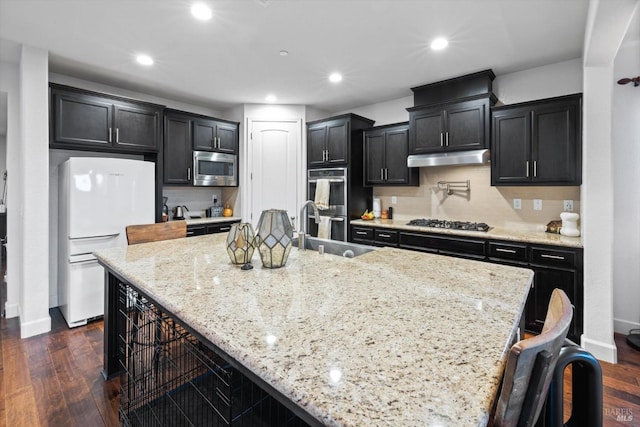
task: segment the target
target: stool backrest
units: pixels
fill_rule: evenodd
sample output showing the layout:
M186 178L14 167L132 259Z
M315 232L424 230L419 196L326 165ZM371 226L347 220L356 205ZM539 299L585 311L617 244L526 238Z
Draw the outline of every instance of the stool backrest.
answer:
M171 221L152 224L130 225L126 227L127 240L129 245L143 243L181 238L186 236L186 221Z
M567 334L573 315L572 305L566 294L561 289L554 289L551 296L543 328L541 334L518 342L512 346L509 352L499 399L496 407L493 425L497 427L526 426L532 426L536 423L545 401L559 353Z

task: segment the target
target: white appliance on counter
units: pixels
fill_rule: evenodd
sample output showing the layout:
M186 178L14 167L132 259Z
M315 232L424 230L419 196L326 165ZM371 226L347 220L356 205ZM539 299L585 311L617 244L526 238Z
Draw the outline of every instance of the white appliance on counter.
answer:
M90 319L104 314L104 270L93 255L93 251L111 247L127 245L125 226L133 224L155 223L155 163L137 160L93 157L72 157L59 166L58 294L61 311L69 327L84 325Z

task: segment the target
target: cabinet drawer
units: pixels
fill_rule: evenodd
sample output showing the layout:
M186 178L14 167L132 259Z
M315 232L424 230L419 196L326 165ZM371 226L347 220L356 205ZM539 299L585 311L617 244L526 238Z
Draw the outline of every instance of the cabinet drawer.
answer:
M436 252L447 255L462 256L477 259L483 259L485 256L485 244L483 240L448 237L437 235L403 232L401 231L399 241L401 248L414 249L429 252Z
M374 229L367 227L352 227L352 240L357 241L363 241L372 242L374 239Z
M381 229L376 229L374 233L375 237L375 243L382 244L388 246L392 246L397 247L398 243L398 232L384 229L380 230Z
M496 242L490 241L488 248L488 255L490 258L503 259L512 261L527 262L527 245L523 244Z
M206 233L204 225L199 225L197 226L188 226L187 229L187 237L190 237L199 235L203 235Z
M437 253L437 248L432 246L432 242L429 235L417 233L405 232L401 232L399 236L399 244L400 248L415 250L425 252L433 253Z
M232 224L228 223L222 223L220 224L213 224L207 225L206 232L206 234L222 233L229 232Z
M575 268L577 257L576 251L556 249L532 246L531 249L531 264L554 266L560 267Z

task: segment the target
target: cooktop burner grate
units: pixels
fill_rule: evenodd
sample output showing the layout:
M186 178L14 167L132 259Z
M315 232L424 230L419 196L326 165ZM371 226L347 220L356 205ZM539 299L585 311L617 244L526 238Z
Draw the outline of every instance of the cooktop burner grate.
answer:
M461 230L476 231L486 232L490 230L490 227L485 223L468 222L458 221L453 221L433 219L412 219L407 225L438 228Z

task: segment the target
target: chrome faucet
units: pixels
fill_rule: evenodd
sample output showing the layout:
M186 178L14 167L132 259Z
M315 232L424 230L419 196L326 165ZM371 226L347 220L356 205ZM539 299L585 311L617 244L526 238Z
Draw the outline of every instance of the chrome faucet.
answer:
M315 223L318 224L320 221L319 210L315 203L311 200L307 200L301 207L299 219L300 223L299 231L298 236L298 250L305 250L306 242L306 236L308 235L307 222L307 207L309 206L313 207Z

